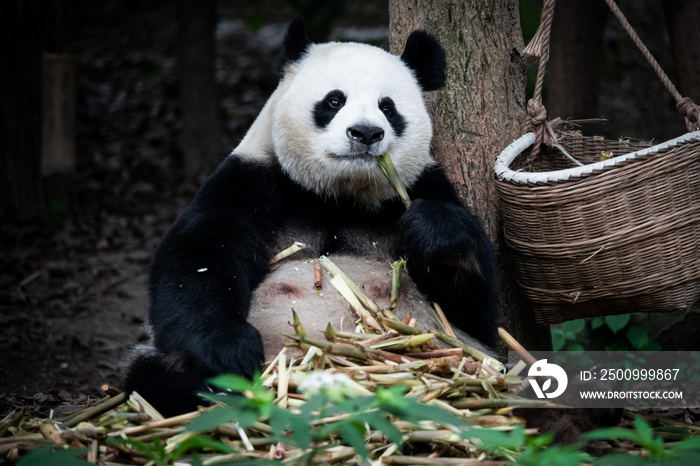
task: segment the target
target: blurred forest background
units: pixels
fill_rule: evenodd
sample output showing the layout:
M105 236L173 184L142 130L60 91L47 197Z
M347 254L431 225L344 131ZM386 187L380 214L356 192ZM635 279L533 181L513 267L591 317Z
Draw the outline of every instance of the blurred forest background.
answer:
M106 1L12 0L1 3L0 14L5 83L0 93L0 311L0 407L33 399L38 405L54 399L67 399L80 393L99 395L100 382L118 384L121 366L130 346L146 338L139 329L147 312L147 266L159 240L205 178L241 138L277 84L273 63L289 19L302 14L315 41L330 39L355 40L388 47L388 10L386 0L335 1L327 0L112 0ZM606 118L608 123L583 127L585 133L663 141L686 132L673 100L601 1L571 0L557 3L545 100L551 118ZM700 101L700 3L689 0L621 0L620 7L684 96ZM666 349L686 348L693 329L700 326L697 313L663 316L654 336ZM526 43L538 26L541 1L520 0L521 20Z

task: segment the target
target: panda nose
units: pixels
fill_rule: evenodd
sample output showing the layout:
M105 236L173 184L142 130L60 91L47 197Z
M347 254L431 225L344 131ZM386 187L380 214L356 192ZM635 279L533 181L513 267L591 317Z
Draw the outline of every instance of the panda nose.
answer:
M355 125L347 128L347 135L350 140L360 142L366 145L370 145L382 140L384 135L384 130L381 128L376 126L362 125Z

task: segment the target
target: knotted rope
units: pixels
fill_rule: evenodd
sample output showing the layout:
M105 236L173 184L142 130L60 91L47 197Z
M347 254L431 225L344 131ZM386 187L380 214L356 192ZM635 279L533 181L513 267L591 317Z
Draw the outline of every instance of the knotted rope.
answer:
M542 102L542 91L546 67L549 57L549 49L551 28L553 17L555 0L544 0L540 25L535 35L524 50L524 55L539 59L538 69L534 93L532 98L527 103L527 112L523 127L524 132L535 132L536 139L531 151L525 163L529 164L539 153L542 142L549 147L556 143L556 137L552 128L547 119L547 112Z

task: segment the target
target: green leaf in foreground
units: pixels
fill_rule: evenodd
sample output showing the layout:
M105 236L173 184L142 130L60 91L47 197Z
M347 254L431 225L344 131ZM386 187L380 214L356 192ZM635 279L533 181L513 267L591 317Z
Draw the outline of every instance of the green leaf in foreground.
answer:
M630 314L622 314L620 315L611 315L603 317L607 325L615 334L629 323L630 319Z
M172 455L174 460L178 460L181 456L189 451L203 449L225 453L237 453L237 450L219 441L207 436L197 436L188 439L178 444Z
M87 452L87 448L83 448L66 450L55 450L50 447L46 446L37 449L29 453L21 459L17 464L19 466L51 466L55 465L70 466L88 466L93 464L77 458Z

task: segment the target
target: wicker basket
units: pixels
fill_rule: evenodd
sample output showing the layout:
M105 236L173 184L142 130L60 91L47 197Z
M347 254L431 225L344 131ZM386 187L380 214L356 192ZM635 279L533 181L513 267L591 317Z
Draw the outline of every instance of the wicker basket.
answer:
M506 242L515 254L518 279L522 292L532 302L537 322L551 324L577 318L633 312L661 312L685 309L700 298L700 130L657 145L607 140L597 137L586 137L574 132L558 133L558 140L570 157L558 149L542 152L528 171L520 171L523 157L518 157L535 142L534 133L527 133L505 149L496 160L497 186L501 200Z

